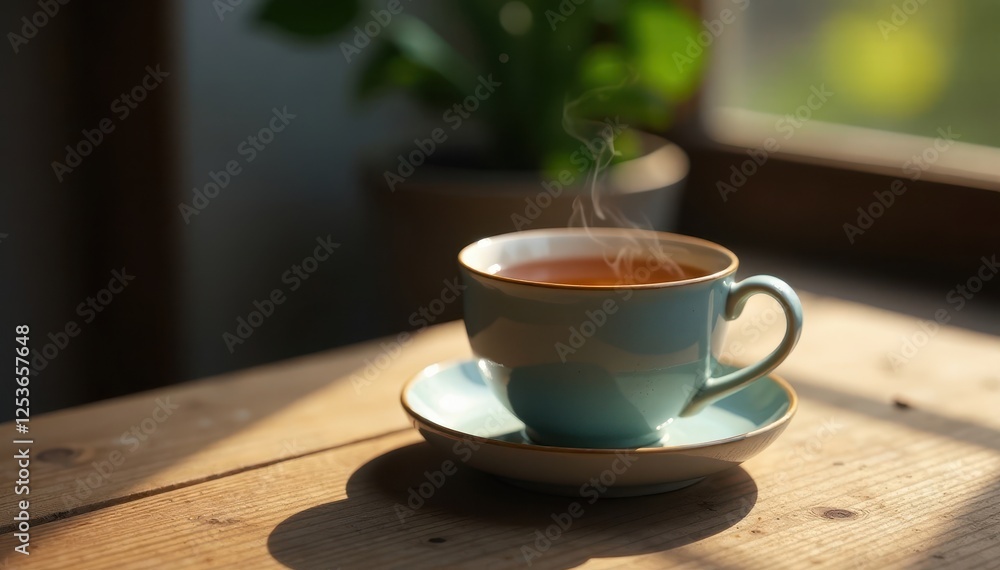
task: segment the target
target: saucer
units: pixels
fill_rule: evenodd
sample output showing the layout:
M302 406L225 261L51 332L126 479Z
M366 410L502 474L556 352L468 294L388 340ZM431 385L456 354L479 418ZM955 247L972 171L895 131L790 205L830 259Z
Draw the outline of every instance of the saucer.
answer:
M569 496L622 497L661 493L689 486L712 474L734 467L761 452L783 432L797 409L797 396L787 381L775 375L768 375L709 405L696 415L673 419L666 435L656 445L635 449L599 449L546 446L532 443L524 433L524 425L501 404L484 381L474 359L429 365L403 387L401 402L414 425L428 442L452 457L454 461L502 478L515 485L542 492Z

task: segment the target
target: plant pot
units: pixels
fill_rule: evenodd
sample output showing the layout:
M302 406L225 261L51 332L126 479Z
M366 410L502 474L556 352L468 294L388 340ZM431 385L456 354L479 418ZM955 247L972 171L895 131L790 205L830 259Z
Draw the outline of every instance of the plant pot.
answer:
M395 329L412 329L461 317L461 302L452 292L458 273L456 257L461 248L481 238L526 229L569 226L576 197L586 201L588 211L592 212L590 187L586 187L588 171L563 171L559 177L550 179L538 173L494 171L442 167L428 164L417 168L413 175L390 192L381 171L368 170L365 176L366 185L372 194L381 224L379 232L386 262L386 320ZM681 201L681 192L689 167L687 155L677 146L659 137L643 134L644 155L608 168L600 184L602 210L619 212L635 225L665 231L674 229ZM609 215L604 221L591 214L587 225L602 226L620 225Z

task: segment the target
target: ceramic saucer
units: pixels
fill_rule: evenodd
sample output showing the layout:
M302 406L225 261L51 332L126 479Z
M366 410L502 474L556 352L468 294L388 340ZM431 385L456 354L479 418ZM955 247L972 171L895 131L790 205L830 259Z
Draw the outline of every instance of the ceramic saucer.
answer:
M474 359L431 365L404 385L401 400L414 425L429 443L453 456L454 461L503 478L516 485L543 492L575 496L636 496L676 490L696 483L707 476L736 466L762 451L782 433L796 411L798 398L786 380L771 374L709 405L695 416L674 419L666 436L656 445L635 449L599 449L544 446L533 443L524 434L524 424L510 413L494 396L484 381Z

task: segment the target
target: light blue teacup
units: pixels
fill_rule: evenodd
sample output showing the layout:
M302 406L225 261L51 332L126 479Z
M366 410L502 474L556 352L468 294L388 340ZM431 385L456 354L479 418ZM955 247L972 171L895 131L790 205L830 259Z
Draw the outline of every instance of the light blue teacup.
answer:
M801 335L802 315L799 298L787 284L772 276L756 276L735 282L738 260L732 252L710 241L669 233L611 228L528 230L481 240L461 250L459 260L465 285L464 301L466 329L480 369L496 396L526 425L528 436L539 444L596 448L635 448L656 442L668 434L673 418L697 413L704 405L768 374L786 358ZM702 270L705 275L679 281L631 285L573 285L516 279L502 275L505 268L529 262L599 256L612 257L623 248L638 248ZM786 315L786 332L779 346L760 362L726 374L718 359L727 322L737 318L749 296L764 293L778 300ZM641 268L632 269L640 277Z

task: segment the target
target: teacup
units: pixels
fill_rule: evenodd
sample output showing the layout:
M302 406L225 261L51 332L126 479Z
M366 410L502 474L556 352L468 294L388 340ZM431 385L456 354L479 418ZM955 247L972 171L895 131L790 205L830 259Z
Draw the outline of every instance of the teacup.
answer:
M658 441L668 434L672 419L696 413L706 404L766 375L785 359L798 341L802 324L801 304L789 285L772 276L754 276L735 282L738 259L730 250L706 240L669 233L615 228L569 228L522 231L481 240L461 250L458 258L466 290L464 294L465 323L470 343L484 378L498 399L525 424L528 437L539 444L591 448L635 448ZM761 292L777 299L786 316L786 333L777 348L761 361L733 372L718 361L727 322L738 318L748 298ZM624 274L616 284L589 285L519 277L514 270L520 266L565 266L571 260L601 256L611 259L620 251L636 249L656 255L638 257L697 268L697 274L682 279L648 283L630 277L650 275L650 268L619 268Z

